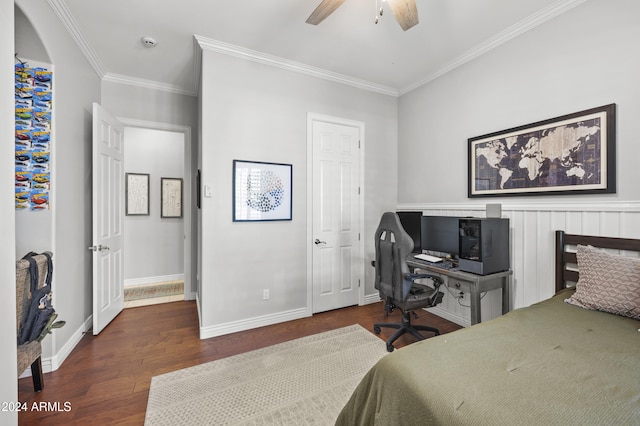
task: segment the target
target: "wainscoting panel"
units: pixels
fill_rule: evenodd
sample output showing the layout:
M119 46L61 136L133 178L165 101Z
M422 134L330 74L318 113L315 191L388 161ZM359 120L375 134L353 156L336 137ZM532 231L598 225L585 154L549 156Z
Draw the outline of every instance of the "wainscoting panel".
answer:
M640 238L640 202L606 202L576 204L563 203L527 204L502 203L502 217L510 218L510 256L513 273L511 281L511 297L510 304L512 309L527 306L552 296L554 292L555 242L555 230L563 230L569 233L613 237ZM400 204L397 210L410 211L422 211L424 215L463 216L485 217L485 204ZM465 326L470 324L470 312L468 294L459 300L453 293L445 292L443 303L430 311L452 321ZM499 289L485 294L481 302L482 310L482 321L501 315L501 299Z

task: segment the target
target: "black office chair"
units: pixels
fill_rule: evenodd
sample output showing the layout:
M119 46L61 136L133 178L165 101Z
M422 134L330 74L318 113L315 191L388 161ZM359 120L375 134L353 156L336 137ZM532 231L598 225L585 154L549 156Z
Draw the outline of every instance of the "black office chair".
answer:
M413 239L403 228L397 214L393 212L385 212L375 233L375 287L384 301L385 317L397 307L402 313L402 323L374 323L374 332L379 335L383 326L398 329L386 343L388 352L395 350L393 344L402 334L409 333L419 340L426 339L419 331L428 331L440 335L439 330L433 327L411 324L411 316L418 317L413 310L435 306L441 302L444 294L438 290L442 282L442 278L428 274L411 274L405 258L413 251ZM429 278L433 281L434 287L416 283L415 280Z

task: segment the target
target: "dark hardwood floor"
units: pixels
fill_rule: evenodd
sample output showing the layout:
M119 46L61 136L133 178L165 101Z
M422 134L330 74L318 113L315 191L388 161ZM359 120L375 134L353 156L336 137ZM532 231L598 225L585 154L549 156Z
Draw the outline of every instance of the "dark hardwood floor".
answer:
M28 410L19 413L19 425L68 425L73 424L90 425L94 424L143 425L151 377L157 375L230 356L301 337L357 323L371 331L373 322L400 322L400 314L397 310L385 319L381 302L359 307L351 307L318 314L307 318L203 340L199 339L197 310L195 302L186 301L126 309L98 336L86 334L58 370L44 375L44 389L39 393L33 393L31 377L18 380L19 400ZM462 327L427 312L421 312L415 323L437 326L443 334ZM412 336L404 336L394 345L398 348L414 342ZM380 338L387 339L392 333L392 329L383 329ZM34 402L41 410L34 410Z

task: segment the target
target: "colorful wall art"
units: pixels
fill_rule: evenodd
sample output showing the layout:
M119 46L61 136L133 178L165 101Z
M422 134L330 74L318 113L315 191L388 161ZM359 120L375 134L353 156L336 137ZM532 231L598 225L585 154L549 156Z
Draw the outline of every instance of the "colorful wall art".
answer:
M16 209L28 209L34 211L50 209L49 195L51 184L50 176L52 109L52 71L42 67L30 67L28 63L21 61L15 65L15 203Z

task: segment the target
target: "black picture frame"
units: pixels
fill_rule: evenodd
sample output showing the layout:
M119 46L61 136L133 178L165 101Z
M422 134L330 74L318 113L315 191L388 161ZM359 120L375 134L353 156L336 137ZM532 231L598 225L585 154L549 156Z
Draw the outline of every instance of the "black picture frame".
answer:
M233 160L233 222L265 221L292 221L292 164L237 160Z
M603 106L468 139L468 198L512 196L589 194L616 193L615 147L616 133L616 104L609 104Z

